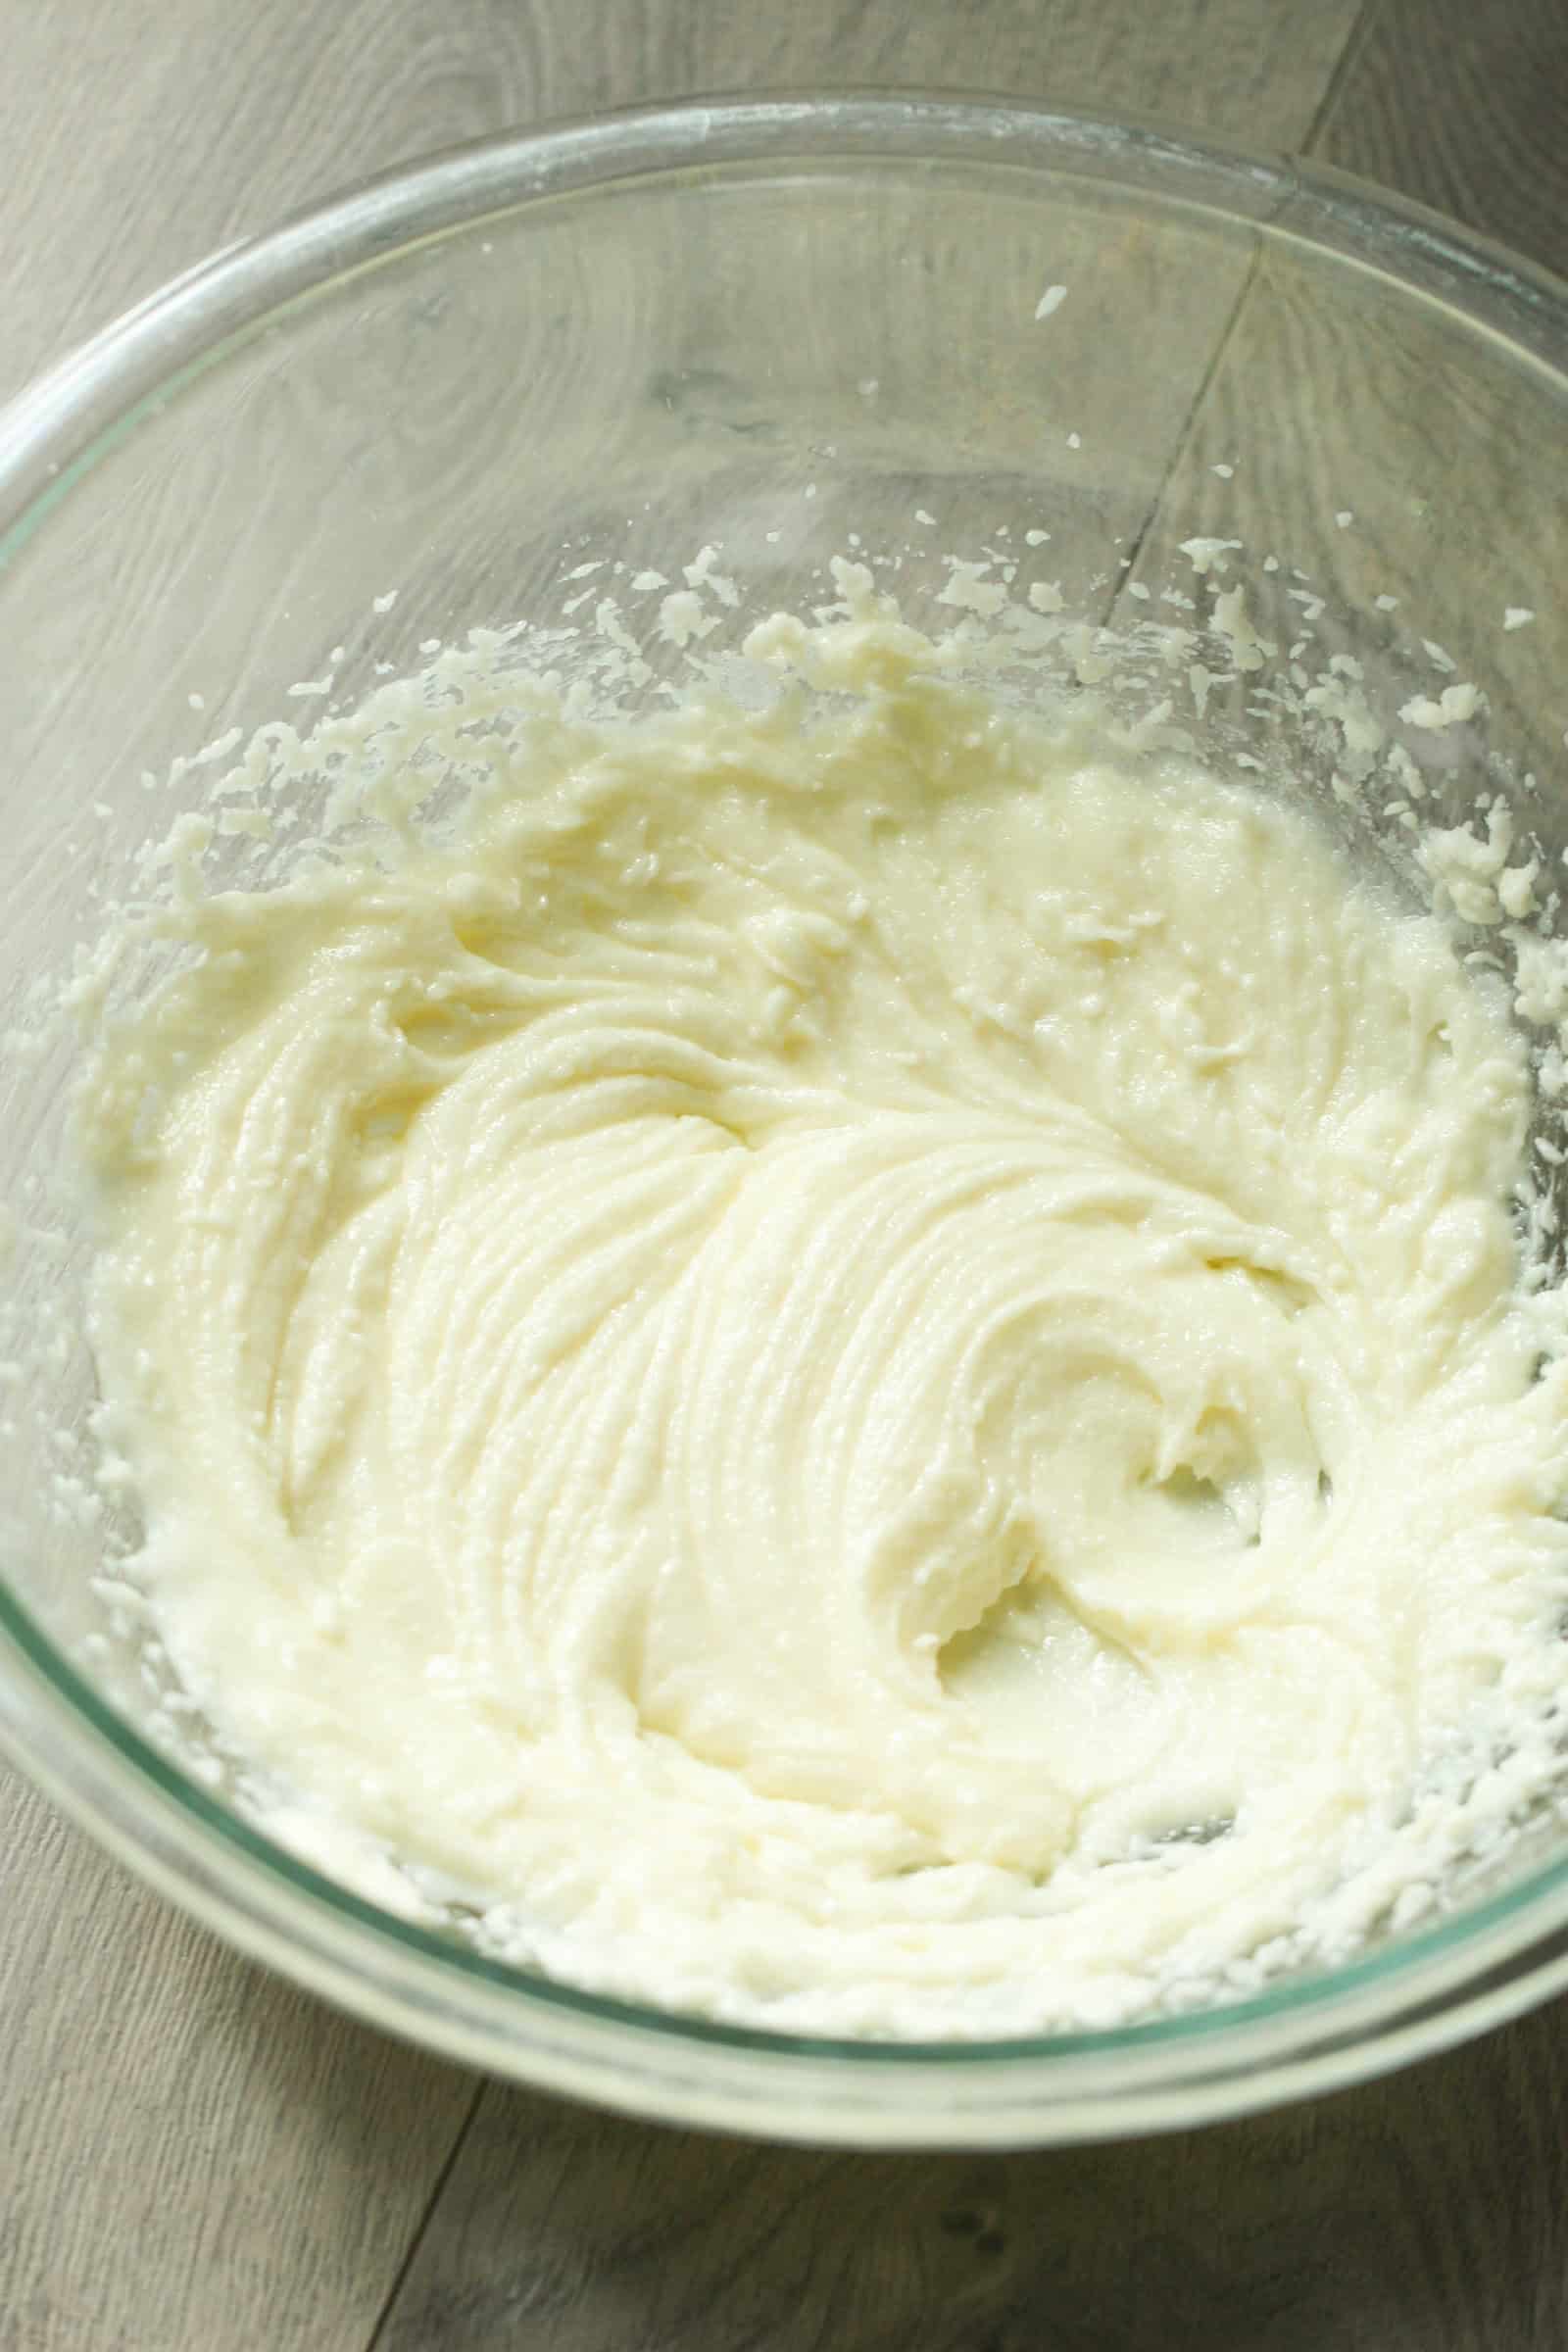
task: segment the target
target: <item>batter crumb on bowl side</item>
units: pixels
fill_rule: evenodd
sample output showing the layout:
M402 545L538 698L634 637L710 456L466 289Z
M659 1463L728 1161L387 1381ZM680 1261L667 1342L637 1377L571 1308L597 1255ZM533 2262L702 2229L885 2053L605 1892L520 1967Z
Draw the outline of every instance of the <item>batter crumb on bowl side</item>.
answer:
M144 863L143 890L69 992L88 1044L78 1121L99 1244L91 1294L100 1479L141 1514L112 1572L250 1780L264 1827L394 1909L454 1918L485 1948L597 1988L792 2030L962 2037L1113 2023L1240 1989L1410 1921L1557 1785L1568 1438L1548 1111L1561 1091L1568 978L1537 849L1489 796L1468 825L1423 824L1420 745L1473 721L1483 698L1462 678L1383 717L1355 663L1276 646L1257 623L1239 542L1200 539L1184 577L1119 628L1093 626L998 557L950 560L930 636L857 564L834 564L831 606L752 622L721 549L637 575L570 627L481 631L311 729L264 728ZM1332 779L1319 813L1208 728L1233 694L1258 695ZM1345 826L1385 804L1408 816L1402 867L1353 863ZM679 692L649 708L658 647L686 659ZM1516 994L1467 963L1477 933L1507 956Z

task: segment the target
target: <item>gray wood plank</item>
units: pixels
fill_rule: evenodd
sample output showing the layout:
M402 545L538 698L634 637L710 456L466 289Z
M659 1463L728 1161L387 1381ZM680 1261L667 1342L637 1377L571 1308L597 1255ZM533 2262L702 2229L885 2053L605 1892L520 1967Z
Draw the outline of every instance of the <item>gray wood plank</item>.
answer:
M1568 2117L1560 2007L1399 2078L1281 2114L1161 2139L1027 2156L848 2156L763 2148L633 2126L500 2087L489 2088L375 2352L1555 2352L1568 2335L1568 2216L1561 2193L1561 2138Z
M357 2026L244 1962L112 1868L11 1773L0 1774L0 2347L9 2352L359 2352L406 2255L435 2181L474 2099L475 2079Z
M1312 151L1326 161L1396 187L1568 274L1568 10L1557 0L1380 0L1312 143Z
M1164 0L1156 14L1136 0L807 0L766 11L734 0L449 1L437 11L411 0L348 0L326 11L293 0L251 11L223 1L3 0L0 147L8 162L0 251L0 399L84 331L207 252L359 175L446 143L553 115L717 89L870 83L1004 88L1110 110L1160 110L1202 128L1288 147L1305 136L1356 12L1357 0L1317 0L1306 10L1281 11L1272 0Z

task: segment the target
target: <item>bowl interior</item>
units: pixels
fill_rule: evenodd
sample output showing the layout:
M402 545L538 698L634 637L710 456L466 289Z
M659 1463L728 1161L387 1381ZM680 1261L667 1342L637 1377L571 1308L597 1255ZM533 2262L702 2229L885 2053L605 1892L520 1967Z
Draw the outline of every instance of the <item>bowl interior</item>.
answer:
M768 610L821 604L829 557L876 558L911 618L951 622L955 558L993 581L1041 582L1092 626L1125 627L1202 594L1193 540L1240 542L1250 624L1287 664L1298 641L1314 676L1340 662L1385 718L1458 676L1486 695L1470 722L1410 740L1432 815L1456 823L1500 792L1555 871L1567 838L1568 620L1550 589L1568 531L1568 302L1537 279L1341 187L1123 129L977 104L842 101L628 119L439 164L223 263L99 346L0 429L0 797L6 830L0 1162L10 1246L0 1322L0 1527L12 1669L53 1687L50 1739L107 1740L123 1846L137 1848L147 1806L181 1807L212 1849L234 1779L104 1568L107 1533L86 1432L94 1380L79 1315L83 1250L65 1176L72 1038L39 1016L149 843L205 795L224 747L280 718L302 728L421 662L421 646L521 619L579 631L578 662L636 639L656 697L689 658L657 630L661 598L710 546L743 592L708 654ZM1563 1896L1563 1834L1544 1820L1468 1886L1451 1918L1357 1959L1339 1979L1280 1986L1230 2022L1278 2025L1284 2050L1303 2002L1384 2003L1402 1970L1465 1975ZM366 1907L240 1827L210 1869L246 1880L246 1903L331 1910L367 1972L392 1984L403 1962L495 1990L505 1972ZM1246 676L1221 682L1188 723L1266 761L1280 749L1282 716ZM1160 2041L1229 2030L1223 2014L1098 2037L1119 2065L1091 2095L1113 2106ZM1291 755L1331 807L1345 731L1298 726ZM475 2052L530 2071L485 2009ZM1391 795L1368 828L1398 849L1401 819ZM556 1999L522 1977L503 1993Z

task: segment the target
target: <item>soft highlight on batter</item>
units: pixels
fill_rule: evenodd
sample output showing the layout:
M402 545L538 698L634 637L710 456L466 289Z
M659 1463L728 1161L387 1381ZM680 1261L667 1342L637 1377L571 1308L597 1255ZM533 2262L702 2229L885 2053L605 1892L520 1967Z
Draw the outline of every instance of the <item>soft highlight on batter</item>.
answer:
M1564 1388L1521 1285L1513 1216L1530 1099L1523 1047L1438 924L1363 889L1310 817L1086 714L1026 718L939 674L913 632L865 614L816 632L777 622L754 649L844 690L825 714L788 691L765 712L711 697L632 724L592 724L545 708L483 739L489 774L437 842L412 826L263 893L184 896L165 927L201 954L100 1046L82 1103L102 1239L93 1309L105 1423L146 1513L137 1575L179 1673L232 1744L290 1794L466 1895L491 1945L588 1984L722 2016L849 2033L976 2035L1115 2020L1250 1967L1315 1914L1350 1939L1407 1892L1415 1865L1389 1861L1424 1805L1460 1802L1494 1723L1550 1704L1568 1552Z

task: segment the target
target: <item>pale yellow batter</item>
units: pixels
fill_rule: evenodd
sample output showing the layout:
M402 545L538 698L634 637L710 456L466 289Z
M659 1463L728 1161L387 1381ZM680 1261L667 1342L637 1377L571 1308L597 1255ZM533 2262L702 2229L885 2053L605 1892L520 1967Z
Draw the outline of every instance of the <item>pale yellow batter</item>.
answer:
M1565 1590L1565 1397L1520 1295L1511 1217L1529 1094L1521 1048L1438 926L1363 892L1308 819L1175 758L1115 746L1088 720L1025 721L930 675L908 632L865 622L769 639L858 691L834 717L709 704L617 729L537 716L440 850L415 837L267 894L188 899L173 926L204 955L101 1050L84 1103L103 1232L94 1324L109 1415L149 1517L139 1575L178 1669L232 1741L298 1799L471 1891L492 1943L585 1982L725 2015L850 2031L967 2034L1115 2018L1241 1965L1321 1908L1353 1935L1409 1880L1376 1858L1498 1706L1526 1707L1556 1679L1544 1630Z

